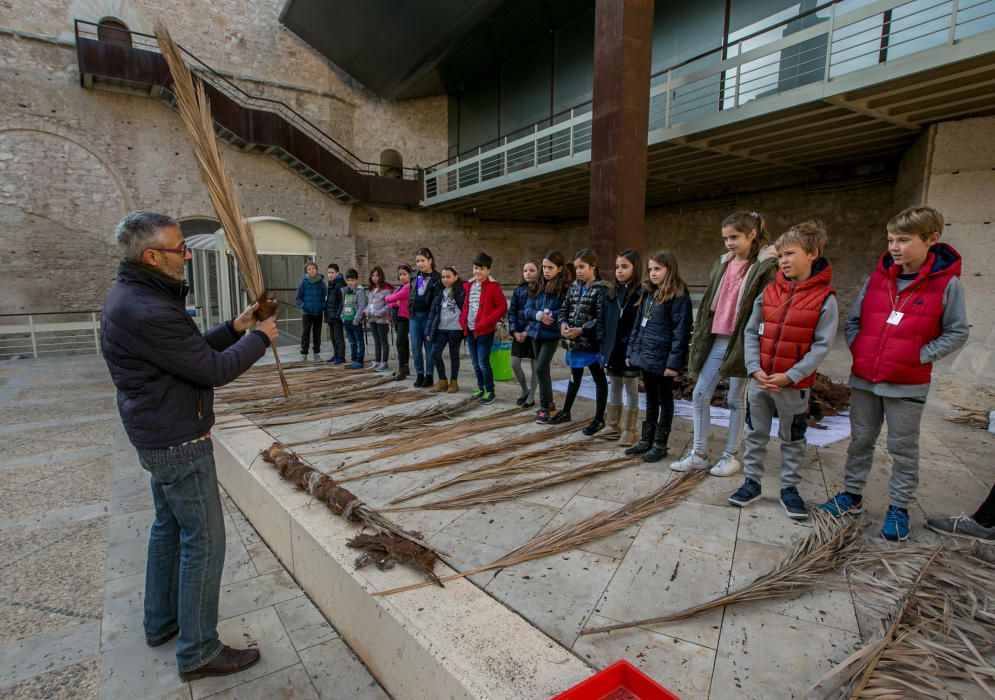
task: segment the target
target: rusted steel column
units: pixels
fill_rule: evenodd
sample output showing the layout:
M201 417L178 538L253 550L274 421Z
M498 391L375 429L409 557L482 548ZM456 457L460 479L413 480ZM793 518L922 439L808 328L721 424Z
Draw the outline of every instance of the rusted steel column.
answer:
M630 246L644 253L644 234L649 94L652 48L653 0L596 0L593 88L592 141L589 217L591 244L598 254L606 275L613 267L615 253Z

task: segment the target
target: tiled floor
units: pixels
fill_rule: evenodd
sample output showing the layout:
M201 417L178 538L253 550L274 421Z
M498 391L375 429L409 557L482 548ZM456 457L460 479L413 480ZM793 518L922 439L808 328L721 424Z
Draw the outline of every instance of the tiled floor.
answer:
M0 440L5 448L0 461L0 698L260 698L387 698L386 694L297 585L228 497L224 497L227 538L226 560L223 574L219 631L223 642L238 646L259 646L263 660L242 674L184 683L176 675L174 642L152 650L145 645L141 624L147 538L153 512L147 478L125 437L113 403L113 390L101 360L93 358L0 363Z

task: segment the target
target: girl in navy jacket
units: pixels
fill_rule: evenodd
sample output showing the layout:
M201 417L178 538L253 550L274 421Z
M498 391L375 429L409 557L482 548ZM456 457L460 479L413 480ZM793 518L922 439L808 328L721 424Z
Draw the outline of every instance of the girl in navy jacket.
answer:
M686 366L692 321L692 308L690 294L679 274L676 256L671 251L661 251L650 256L648 263L649 280L644 284L645 292L627 348L627 362L630 367L638 367L641 371L646 393L646 417L642 427L642 439L625 453L631 455L642 454L645 462L655 462L665 457L674 413L673 380Z
M535 357L535 370L539 380L540 408L536 415L538 423L549 423L551 413L555 408L552 396L551 364L560 340L559 319L560 309L569 287L565 267L565 260L559 251L549 251L542 260L542 278L530 286L525 308L525 317L528 321L528 336L532 339Z
M531 260L524 263L522 282L516 287L509 302L508 315L509 330L512 335L511 361L513 372L521 388L521 394L517 401L518 405L528 408L533 406L538 380L535 364L535 354L533 344L528 334L528 321L525 311L529 296L529 287L537 282L539 275L539 264ZM528 359L530 366L530 378L527 383L522 364L522 359Z

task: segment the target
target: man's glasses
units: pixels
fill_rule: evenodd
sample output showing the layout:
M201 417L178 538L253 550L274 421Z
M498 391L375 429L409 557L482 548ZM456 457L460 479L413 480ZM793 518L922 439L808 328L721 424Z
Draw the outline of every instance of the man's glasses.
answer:
M185 242L178 248L150 248L148 249L160 252L171 253L179 255L185 255L189 249Z

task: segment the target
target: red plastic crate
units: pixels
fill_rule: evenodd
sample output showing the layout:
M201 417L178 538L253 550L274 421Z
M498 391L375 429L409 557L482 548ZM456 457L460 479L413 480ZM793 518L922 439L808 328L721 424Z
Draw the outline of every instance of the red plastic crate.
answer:
M616 696L620 700L681 700L678 696L672 693L626 661L621 660L554 698L554 700L615 700Z

